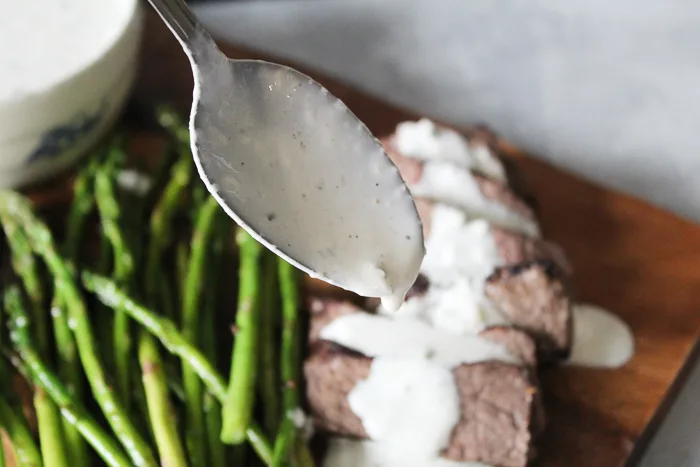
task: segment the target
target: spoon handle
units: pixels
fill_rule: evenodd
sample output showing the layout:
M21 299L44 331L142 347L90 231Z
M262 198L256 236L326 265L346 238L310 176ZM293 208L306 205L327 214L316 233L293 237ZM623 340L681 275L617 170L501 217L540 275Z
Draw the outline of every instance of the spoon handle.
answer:
M211 39L207 32L187 5L184 0L149 0L150 3L172 32L183 45L187 47L190 45L195 36L204 37Z

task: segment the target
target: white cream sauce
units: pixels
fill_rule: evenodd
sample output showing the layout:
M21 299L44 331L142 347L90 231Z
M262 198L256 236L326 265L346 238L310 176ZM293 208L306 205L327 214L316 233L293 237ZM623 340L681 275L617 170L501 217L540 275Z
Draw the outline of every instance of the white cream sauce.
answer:
M396 314L397 318L408 317L426 322L437 328L460 334L475 334L489 326L507 323L506 319L484 295L484 281L496 268L504 263L488 224L484 219L471 219L464 211L448 205L434 204L431 216L431 231L426 241L426 254L420 271L430 280L430 286L425 294L413 297L405 302ZM392 312L382 307L380 313Z
M322 329L320 335L323 339L331 341L370 357L384 357L425 359L439 366L450 369L464 363L472 363L495 360L519 364L520 360L508 352L504 347L489 340L476 335L461 335L434 328L421 321L408 319L393 319L387 316L364 313L354 313L338 317Z
M384 444L367 440L362 441L340 438L332 438L329 442L328 449L322 465L326 467L491 467L485 464L474 462L457 462L437 457L428 459L416 457L398 450L387 450Z
M618 368L624 365L633 357L635 350L634 336L630 328L621 318L610 312L594 305L586 304L576 304L573 308L573 343L571 355L567 363L568 365L601 368Z
M488 199L482 194L474 177L468 170L461 169L450 163L439 161L429 161L424 163L420 180L411 187L411 191L414 196L432 199L457 206L465 210L469 215L487 220L496 225L533 237L540 236L539 225L531 219L525 217L503 205L495 201Z
M495 267L502 265L504 261L500 254L488 222L483 219L475 219L460 209L442 204L434 204L431 215L431 230L426 242L426 253L420 271L425 274L432 283L443 284L448 284L459 278L463 278L469 280L477 290L482 287L485 280L493 271Z
M382 357L373 361L369 377L357 384L348 397L349 404L354 413L363 421L363 425L370 439L382 443L386 450L405 453L407 456L425 459L439 457L440 451L448 445L453 427L457 424L460 418L460 404L459 395L450 369L420 358L404 358Z
M449 443L451 433L460 416L460 400L452 369L462 364L496 360L517 364L522 362L500 345L476 335L460 335L435 328L424 322L408 318L396 319L387 316L364 313L355 313L338 317L321 330L320 337L373 358L367 379L357 383L348 396L350 407L361 420L369 436L381 444L386 451L428 462L432 462Z
M476 285L464 277L459 277L448 285L431 284L425 293L411 298L405 302L397 312L391 312L380 306L379 312L385 314L391 313L398 319L408 318L421 320L437 328L457 334L476 334L488 327L508 324L508 320L480 291L484 287Z
M401 154L424 162L421 179L410 188L414 196L429 198L459 206L472 216L485 219L493 223L530 236L539 236L539 227L537 223L502 205L483 196L471 171L476 170L491 178L501 182L506 182L505 172L501 162L484 146L471 146L463 137L453 130L437 127L429 120L423 119L417 122L405 122L397 126L394 143Z
M418 121L409 121L399 124L396 129L394 143L398 151L407 157L413 158L424 161L440 161L447 162L468 170L476 170L490 178L506 183L506 174L502 163L491 151L488 147L482 144L471 144L459 133L449 128L439 127L432 121L424 118Z

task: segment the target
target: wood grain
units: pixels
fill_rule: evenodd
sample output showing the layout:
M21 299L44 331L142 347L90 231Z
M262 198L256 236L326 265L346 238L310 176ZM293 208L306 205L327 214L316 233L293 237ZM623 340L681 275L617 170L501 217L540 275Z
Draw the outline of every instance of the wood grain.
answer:
M700 301L696 298L700 285L700 227L630 197L596 186L522 154L504 143L504 147L515 156L538 201L541 220L546 236L560 243L567 251L575 268L574 284L579 299L601 305L619 314L633 327L638 352L626 367L615 371L552 367L542 371L549 425L540 445L540 457L536 465L544 467L616 467L621 465L673 379L695 339L700 323ZM150 136L152 104L169 100L185 110L190 106L192 81L188 64L178 45L158 20L149 11L140 78L126 116L126 122L142 130L133 149L146 157L157 152L157 138ZM390 133L399 121L416 117L315 73L310 73L340 98L378 135ZM66 198L67 177L31 191L35 199L52 204ZM233 58L262 58L257 54L233 47L221 46Z

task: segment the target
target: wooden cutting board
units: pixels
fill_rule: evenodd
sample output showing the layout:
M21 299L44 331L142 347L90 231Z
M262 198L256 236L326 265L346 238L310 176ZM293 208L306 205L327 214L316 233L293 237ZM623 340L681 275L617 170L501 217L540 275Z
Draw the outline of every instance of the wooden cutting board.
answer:
M538 200L541 222L545 235L565 248L575 268L574 284L579 300L593 302L616 312L630 324L636 337L637 353L625 368L613 371L558 367L546 368L541 372L549 424L540 446L540 456L535 465L543 467L616 467L621 465L679 369L700 327L700 227L635 199L594 185L527 156L504 143L504 147L517 158L525 178L529 181ZM179 46L156 17L148 11L140 78L126 118L128 123L142 130L134 142L134 151L146 157L155 153L154 138L149 136L149 117L154 103L169 101L186 111L191 103L192 80L188 63ZM318 74L306 70L346 103L377 135L390 133L398 122L416 117ZM67 197L65 180L32 191L37 200L54 203ZM263 58L260 54L224 45L225 52L232 58Z

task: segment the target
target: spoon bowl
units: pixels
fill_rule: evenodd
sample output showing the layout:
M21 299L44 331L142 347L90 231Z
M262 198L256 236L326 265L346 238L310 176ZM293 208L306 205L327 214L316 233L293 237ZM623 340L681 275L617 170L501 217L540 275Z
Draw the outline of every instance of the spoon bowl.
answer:
M312 276L365 296L376 297L402 296L415 280L424 254L422 228L415 206L406 186L379 142L345 105L314 80L292 68L263 61L227 59L183 4L173 13L180 0L151 0L182 44L191 61L195 82L190 128L192 150L199 173L207 188L231 218L272 251Z

